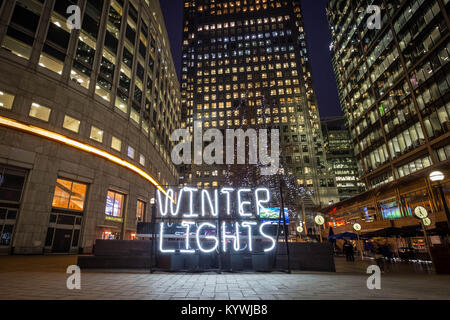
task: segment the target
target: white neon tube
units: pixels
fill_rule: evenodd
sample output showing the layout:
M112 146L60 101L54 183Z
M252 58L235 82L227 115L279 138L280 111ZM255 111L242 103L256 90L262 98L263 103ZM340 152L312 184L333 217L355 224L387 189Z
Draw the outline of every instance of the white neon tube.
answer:
M251 253L253 249L252 246L253 239L252 238L252 230L250 226L258 224L255 222L249 222L245 221L247 222L242 222L242 226L248 228L248 242L249 250Z
M264 226L269 225L272 223L270 222L266 222L262 224L261 223L259 230L260 230L260 234L264 237L272 241L272 246L264 250L264 252L268 252L273 250L274 249L276 244L276 240L270 236L264 233L263 230Z
M233 188L226 187L221 189L221 194L225 194L226 196L226 205L227 211L226 211L228 216L232 215L231 214L231 192L235 191L234 190L234 188Z
M246 192L251 192L251 189L245 188L243 188L238 190L238 210L240 215L246 217L252 216L252 214L250 213L246 213L244 209L244 206L247 205L251 205L251 202L249 201L243 201L242 202L241 193Z
M224 221L222 224L222 232L223 248L223 252L226 252L226 240L228 239L232 239L233 241L233 247L234 251L239 251L240 247L239 234L239 223L237 222L235 223L236 227L236 231L235 235L226 235L226 224Z
M165 253L173 253L176 251L172 249L163 249L164 231L164 224L162 221L160 224L160 236L159 238L160 244L159 246L160 252Z
M200 237L200 233L202 229L206 226L208 226L212 228L216 228L216 226L210 223L202 223L197 230L196 235L196 239L199 250L205 253L209 253L214 251L218 248L219 242L218 238L214 236L205 236L205 239L215 240L215 245L210 249L204 249L201 244Z
M205 202L205 200L208 200L209 209L212 215L212 216L217 217L219 212L219 208L218 189L214 190L214 206L213 204L210 196L208 190L205 189L201 191L201 196L202 212L202 216L204 217L206 213Z

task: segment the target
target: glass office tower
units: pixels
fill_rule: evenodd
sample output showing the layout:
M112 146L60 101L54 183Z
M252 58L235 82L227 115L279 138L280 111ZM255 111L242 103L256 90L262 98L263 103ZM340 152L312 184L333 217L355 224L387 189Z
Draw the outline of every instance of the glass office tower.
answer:
M420 222L413 217L415 208L421 206L426 208L432 221L429 230L441 235L447 232L448 203L450 199L449 163L450 159L450 31L450 4L448 0L423 0L369 1L329 0L327 12L333 40L331 47L335 71L341 103L356 151L359 167L363 169L362 180L369 191L323 210L340 219L339 224L344 226L338 232L351 230L351 223L357 222L362 224L363 231L372 228L420 228ZM443 172L445 179L439 183L430 179L430 174L435 171ZM369 5L379 6L380 16L376 12ZM377 26L367 22L375 22L378 17L381 25Z
M345 127L344 118L326 119L322 118L322 128L324 139L325 150L327 159L331 167L336 179L336 185L338 190L339 200L345 200L361 193L365 191L365 185L361 182L359 177L362 172L358 167L353 144L349 130Z
M365 12L369 1L328 1L328 13L333 39L334 64L342 107L355 143L359 161L364 171L363 179L369 189L384 185L428 167L444 162L450 157L449 141L450 87L449 56L450 50L448 10L450 5L448 0L418 0L398 1L373 1L369 3L384 8L381 12L381 29L368 29L367 22L369 15Z
M284 174L295 178L296 184L314 192L312 197L305 200L310 208L326 205L337 196L334 177L329 173L325 155L318 108L313 85L300 1L260 0L227 1L223 0L185 0L184 5L184 31L182 77L182 124L192 131L195 121L201 121L204 128L232 129L237 128L279 128L281 159ZM200 166L186 166L185 183L208 188L223 184L228 171L222 167Z

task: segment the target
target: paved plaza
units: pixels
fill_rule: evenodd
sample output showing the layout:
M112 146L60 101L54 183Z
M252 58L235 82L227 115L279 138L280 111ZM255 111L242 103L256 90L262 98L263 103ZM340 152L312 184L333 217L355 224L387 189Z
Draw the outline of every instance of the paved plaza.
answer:
M354 264L347 265L345 261L337 260L337 273L297 272L293 274L275 273L268 274L262 273L219 274L213 273L190 274L162 273L151 274L143 270L96 270L82 271L81 280L81 290L68 290L66 284L68 276L65 272L68 265L76 264L76 256L44 256L28 257L14 256L10 257L0 257L0 299L56 299L60 300L81 299L109 299L118 300L131 299L184 300L291 300L295 299L316 300L341 299L349 300L368 299L450 299L450 276L430 274L423 272L386 272L381 279L381 290L368 290L366 284L368 275L364 274L363 267L359 268Z

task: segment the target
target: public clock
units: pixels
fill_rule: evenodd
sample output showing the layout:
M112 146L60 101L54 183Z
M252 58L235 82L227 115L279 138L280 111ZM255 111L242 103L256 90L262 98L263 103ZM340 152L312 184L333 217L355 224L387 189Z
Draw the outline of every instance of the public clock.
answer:
M422 220L422 221L424 225L425 226L429 226L431 225L431 221L430 218L427 217Z
M322 217L324 216L318 215L315 218L315 220L316 224L321 225L323 225L325 223L325 219Z
M414 212L417 218L418 217L419 219L423 219L427 217L428 217L428 213L426 209L424 207L420 206L415 208Z
M298 228L297 226L297 231L298 233L302 233L303 231L303 229L300 225Z
M361 225L359 223L355 223L353 226L354 230L356 231L360 231L361 229Z

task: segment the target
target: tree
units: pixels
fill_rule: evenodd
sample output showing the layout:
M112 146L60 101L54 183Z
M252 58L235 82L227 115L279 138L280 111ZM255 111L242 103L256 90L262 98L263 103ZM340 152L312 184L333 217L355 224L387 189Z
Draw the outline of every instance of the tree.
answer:
M227 185L236 186L248 186L250 187L263 186L271 189L272 198L272 202L278 204L281 208L281 192L283 192L284 205L288 210L290 220L297 219L304 221L305 216L304 207L304 200L310 198L314 195L314 191L304 187L297 179L294 175L289 174L289 171L281 161L280 167L277 173L269 176L261 175L261 164L253 165L249 163L248 155L246 152L246 159L245 164L227 164L225 175L225 181ZM241 100L234 108L233 111L239 110L241 119L239 128L245 131L251 128L256 130L265 129L279 129L279 127L266 121L265 109L269 106L263 96L263 102L261 106L251 107L246 99ZM245 150L249 150L248 138L245 142ZM291 226L296 228L296 223Z

